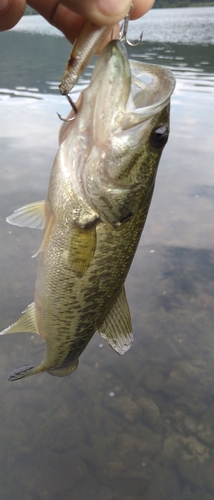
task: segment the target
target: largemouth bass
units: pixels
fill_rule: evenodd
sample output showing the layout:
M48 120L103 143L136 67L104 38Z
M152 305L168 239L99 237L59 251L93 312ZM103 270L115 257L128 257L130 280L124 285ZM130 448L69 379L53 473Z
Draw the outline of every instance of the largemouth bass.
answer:
M30 304L19 320L1 333L28 332L37 333L47 342L44 358L39 366L24 366L11 373L8 378L12 381L45 371L52 375L61 376L69 375L77 368L79 357L96 331L118 354L124 354L130 347L133 341L130 313L125 293L124 283L137 247L149 208L153 192L158 163L169 133L169 100L175 84L173 75L168 69L139 62L129 62L122 43L114 40L109 43L98 58L89 86L83 91L76 105L78 110L77 115L72 111L73 120L63 124L60 133L60 146L54 162L46 201L25 205L6 220L13 224L45 229L39 259L34 302Z

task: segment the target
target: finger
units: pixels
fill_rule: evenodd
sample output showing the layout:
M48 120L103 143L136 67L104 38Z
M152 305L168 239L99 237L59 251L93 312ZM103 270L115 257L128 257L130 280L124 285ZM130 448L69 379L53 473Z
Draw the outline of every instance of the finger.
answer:
M75 0L60 0L60 2L68 8L76 12L81 16L94 23L98 25L106 26L115 24L122 20L130 10L130 0L92 0L88 1L84 0L78 0L78 2Z
M67 8L56 0L49 0L45 2L42 0L28 0L28 4L38 12L50 23L64 33L67 39L72 43L75 41L85 21L85 17L79 15ZM118 25L112 27L114 35L114 37L117 37L119 30ZM102 44L101 49L111 38L111 31L107 36L104 43Z
M129 11L132 3L133 5L131 19L135 19L140 17L144 15L153 5L155 0L132 0L132 2L129 0L92 0L88 1L84 0L79 0L78 2L75 0L60 0L60 3L64 4L68 8L98 25L112 25L117 23L123 19Z
M134 0L133 2L133 6L130 18L131 19L133 20L141 17L149 11L152 7L155 1L156 0Z
M85 19L74 12L67 8L56 0L28 0L28 4L47 20L51 24L62 32L71 43L73 43L77 37L84 23Z
M2 31L10 29L15 26L15 25L20 19L24 13L26 5L26 1L24 0L0 0L0 31Z
M97 51L96 54L100 54L105 46L107 45L107 43L113 39L117 39L120 31L120 27L119 24L115 24L117 25L112 26L112 30L110 30L102 42Z
M128 10L124 5L124 0L111 0L119 11L123 10L123 13L112 17L112 11L110 11L110 1L102 0L103 1L105 13L101 15L96 11L96 4L98 4L98 0L91 0L87 2L84 0L79 0L79 3L75 0L62 0L69 5L69 10L57 0L28 0L28 4L44 17L48 22L63 32L67 39L73 44L83 25L85 18L97 24L111 25L115 24L113 19L122 19L127 13L130 8L130 0L128 0ZM131 19L136 19L146 13L153 4L153 0L133 0L133 7L131 15ZM115 34L118 34L118 28L117 26L113 28ZM104 42L107 43L110 38L110 34ZM79 15L74 12L79 11ZM123 9L121 9L121 5L123 5ZM102 7L101 0L99 1ZM73 7L74 11L70 10ZM103 24L101 21L102 17Z

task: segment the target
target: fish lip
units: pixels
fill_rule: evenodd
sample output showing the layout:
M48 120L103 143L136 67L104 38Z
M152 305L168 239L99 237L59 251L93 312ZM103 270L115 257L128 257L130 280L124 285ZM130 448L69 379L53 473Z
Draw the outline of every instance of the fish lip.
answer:
M169 103L171 95L175 86L175 77L169 69L159 65L154 65L133 60L129 60L127 54L124 44L117 40L111 40L100 55L97 62L92 76L91 85L97 77L100 83L97 87L98 94L103 102L108 95L108 100L109 106L114 106L115 126L117 127L120 122L122 130L126 130L151 118L159 112ZM105 84L114 90L112 95L105 94ZM98 106L101 110L103 106L98 99ZM111 86L113 81L115 81L115 87ZM122 114L124 118L122 125ZM97 110L95 105L95 115Z
M122 42L118 40L111 40L105 47L99 56L96 63L94 68L89 86L89 88L100 73L102 77L101 84L104 85L112 84L114 78L117 77L117 82L115 79L116 87L118 86L119 78L122 77L123 79L123 89L125 85L131 88L131 75L128 57L126 49Z
M150 84L146 83L146 79L153 78L154 81L153 86L157 85L161 88L162 86L162 97L157 99L157 102L149 106L144 106L148 109L155 110L160 106L163 107L169 99L175 87L176 81L174 76L170 69L160 65L144 63L140 61L132 59L128 59L127 51L125 45L118 40L111 40L107 45L99 56L99 60L101 64L108 65L109 60L115 56L115 59L120 57L123 61L124 67L126 67L126 72L129 66L131 75L130 94L132 91L133 83L133 79L137 81L140 89L142 83L147 89L145 90L150 90L149 87ZM125 78L125 69L123 75ZM128 83L127 80L124 85Z
M168 103L176 85L176 81L174 76L172 72L167 68L160 65L144 63L140 61L134 60L129 60L132 81L130 93L133 93L134 82L136 82L140 93L140 88L142 93L150 91L153 84L154 89L154 93L159 87L159 94L157 93L156 101L151 104L135 107L137 108L133 111L137 113L143 112L141 113L146 113L146 119L151 117L159 111Z
M107 63L112 57L115 53L116 57L119 53L126 61L128 60L128 56L127 51L124 44L120 42L121 41L113 39L115 40L112 40L108 43L99 56L99 60L101 61L103 60Z

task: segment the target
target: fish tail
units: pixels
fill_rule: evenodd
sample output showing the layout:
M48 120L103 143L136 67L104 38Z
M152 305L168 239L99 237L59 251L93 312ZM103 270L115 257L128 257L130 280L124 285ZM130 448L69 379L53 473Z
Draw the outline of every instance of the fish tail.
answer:
M10 381L15 381L23 378L28 377L40 372L45 371L45 369L41 364L36 367L33 365L26 365L19 368L10 373L8 377L6 378Z

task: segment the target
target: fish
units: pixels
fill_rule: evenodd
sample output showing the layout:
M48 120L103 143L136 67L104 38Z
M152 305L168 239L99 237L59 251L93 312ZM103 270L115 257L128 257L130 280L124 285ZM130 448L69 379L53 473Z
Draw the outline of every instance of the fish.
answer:
M129 61L122 41L111 40L98 57L89 85L81 94L76 104L77 114L71 109L70 120L63 123L59 135L60 145L53 164L46 200L29 204L15 211L6 221L14 225L44 229L43 239L38 253L39 258L34 300L15 323L2 331L0 335L18 332L37 333L45 342L45 356L38 366L25 365L9 374L8 380L13 381L43 372L60 377L69 375L77 369L79 358L96 331L121 356L132 346L133 338L130 311L126 296L124 284L144 226L152 197L159 160L169 134L169 117L170 97L176 83L170 69L137 61Z
M89 21L85 21L81 30L81 31L74 44L65 69L63 73L61 82L59 86L60 92L63 95L67 95L72 89L87 66L90 61L92 57L96 52L106 36L113 28L110 26L99 26Z

